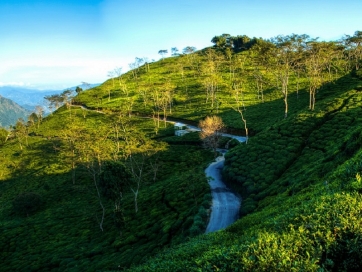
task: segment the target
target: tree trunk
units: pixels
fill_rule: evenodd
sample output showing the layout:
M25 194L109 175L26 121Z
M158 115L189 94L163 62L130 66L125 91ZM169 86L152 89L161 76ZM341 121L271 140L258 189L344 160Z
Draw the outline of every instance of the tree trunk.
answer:
M137 214L138 210L138 188L135 192L132 188L132 190L134 194L134 199L135 211Z
M99 203L102 209L102 215L101 219L99 223L100 228L102 232L104 231L103 226L104 219L105 215L105 208L102 202L101 197L97 183L96 173L93 169L93 177L94 183L97 193L99 201ZM97 218L98 220L98 217Z
M288 114L288 105L287 96L286 94L284 98L285 108L285 113L284 118L287 118Z

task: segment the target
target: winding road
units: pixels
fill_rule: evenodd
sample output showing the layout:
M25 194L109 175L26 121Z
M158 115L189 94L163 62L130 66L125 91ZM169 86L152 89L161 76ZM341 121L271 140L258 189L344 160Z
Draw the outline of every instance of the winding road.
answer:
M223 183L221 173L225 160L224 155L228 150L221 150L222 156L217 157L215 161L208 166L205 171L206 176L209 181L210 186L212 195L212 202L210 218L208 225L205 232L208 233L217 231L226 228L237 220L239 216L239 212L241 203L241 199L235 194ZM222 136L229 137L237 140L240 142L244 142L248 139L245 137L222 133ZM191 125L185 125L189 128L195 130L200 130L199 128Z
M236 195L229 189L225 185L222 180L221 172L225 162L224 154L228 151L226 150L219 149L222 155L216 158L215 162L213 162L206 168L205 173L210 185L212 196L212 202L210 218L208 225L205 232L208 233L217 231L226 228L237 220L239 216L239 211L241 203L241 199ZM229 137L237 140L240 142L244 142L248 139L245 137L222 133L222 136ZM200 128L190 125L184 124L190 129L200 131ZM89 110L81 105L81 109Z
M224 155L217 157L215 162L211 163L205 171L206 176L209 180L209 184L211 188L212 196L212 202L210 219L206 231L206 233L212 232L223 229L235 222L238 218L241 201L241 199L228 189L222 180L221 175L221 171L224 165Z

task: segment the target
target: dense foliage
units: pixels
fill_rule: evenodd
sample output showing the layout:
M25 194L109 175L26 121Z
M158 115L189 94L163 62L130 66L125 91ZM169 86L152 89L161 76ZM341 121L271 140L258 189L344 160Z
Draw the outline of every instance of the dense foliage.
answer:
M136 271L224 271L357 270L361 268L361 192L362 188L361 139L362 106L361 91L361 34L358 30L353 37L346 36L340 42L320 42L305 35L280 36L267 40L224 34L213 38L214 46L196 52L189 46L184 53L152 63L136 57L131 70L124 74L118 69L111 73L111 78L100 86L87 90L78 90L76 98L69 93L56 98L51 106L58 109L45 119L36 114L26 122L20 120L2 142L0 161L0 222L1 238L0 270L29 271L93 271L130 269ZM219 141L231 149L227 155L223 175L228 184L243 197L241 212L243 217L226 230L207 235L203 234L208 217L211 198L203 169L213 156L202 148L198 132L176 138L172 126L165 121L172 118L197 125L198 121L212 115L220 116L228 132L249 136L247 144L238 144L225 137Z

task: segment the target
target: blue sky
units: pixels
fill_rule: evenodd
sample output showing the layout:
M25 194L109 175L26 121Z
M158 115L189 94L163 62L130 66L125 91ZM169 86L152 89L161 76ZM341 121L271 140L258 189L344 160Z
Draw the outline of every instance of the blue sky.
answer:
M123 67L123 71L128 71L128 65L137 57L146 57L151 60L160 58L157 52L161 49L169 50L176 46L180 51L187 46L194 46L198 49L213 45L209 42L213 36L228 33L232 35L247 35L253 37L271 38L277 35L305 34L325 40L337 40L345 34L352 35L357 30L362 30L362 21L361 16L362 0L306 0L300 1L272 0L185 0L179 1L149 0L0 0L0 85L17 85L45 89L60 89L77 85L84 81L91 83L101 83L107 79L107 73L117 67Z

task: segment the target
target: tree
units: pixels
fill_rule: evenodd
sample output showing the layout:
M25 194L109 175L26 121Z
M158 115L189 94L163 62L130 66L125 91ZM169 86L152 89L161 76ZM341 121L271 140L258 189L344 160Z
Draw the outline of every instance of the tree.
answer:
M247 122L244 116L244 112L245 108L243 94L242 90L243 86L241 85L243 85L241 80L237 81L234 81L232 86L231 93L233 97L235 100L235 104L234 104L230 107L234 108L232 109L239 113L241 118L244 125L245 134L246 138L246 144L248 140L248 133Z
M121 85L121 81L122 83L121 79L122 73L122 67L116 67L114 70L114 74L117 76L120 87Z
M171 49L171 56L178 56L179 55L178 51L180 51L176 48L178 47L174 47L172 48Z
M161 55L163 61L165 55L168 53L168 50L159 50L158 53L159 54Z
M171 115L172 111L173 93L174 86L169 79L159 88L158 92L159 96L156 100L158 104L157 106L163 113L164 127L166 127L167 118L168 112L168 110Z
M63 148L61 149L63 157L66 163L69 163L71 167L71 177L73 184L75 184L76 178L76 168L80 163L80 154L78 146L79 142L83 140L82 136L86 133L84 126L80 123L78 119L74 117L68 117L65 127L60 131L60 137L64 142Z
M49 109L51 112L55 109L56 110L62 105L63 101L63 99L61 95L59 94L52 94L54 95L45 96L44 99L48 101L48 105Z
M203 141L206 148L210 148L214 151L214 155L216 158L217 153L217 149L219 142L221 138L221 133L224 127L224 126L223 122L221 118L217 116L209 116L204 119L205 120L200 120L199 125L198 125L201 130L200 137Z
M115 75L114 71L108 71L107 75L111 80L112 78L112 85L114 89L114 79Z
M160 113L162 110L162 93L160 89L155 87L152 90L151 94L152 94L153 112L153 118L155 122L156 128L159 128L160 126ZM156 121L157 119L157 123L156 125Z
M267 86L271 84L271 80L268 75L269 75L272 68L270 64L270 59L274 46L271 42L260 39L255 43L249 51L251 57L250 59L252 64L250 65L252 68L252 77L254 80L256 86L258 99L261 99L264 103L264 90Z
M115 85L114 87L114 82L115 72L113 71L109 71L107 75L109 77L112 79L112 87L114 90ZM110 101L111 92L111 88L109 86L108 88L108 101Z
M131 182L132 177L130 172L122 162L118 161L108 161L103 163L103 167L99 175L99 186L102 196L112 201L114 205L114 209L113 209L115 221L117 227L123 227L125 219L124 218L122 203L123 199L123 195L126 190Z
M223 48L226 46L226 38L222 36L214 36L211 41L213 44L214 42L214 46L216 47Z
M5 144L8 139L10 135L10 132L4 128L0 127L0 145Z
M214 45L215 47L222 48L231 47L231 41L232 43L231 35L229 34L223 34L220 36L214 36L211 41Z
M83 82L85 81L81 82L82 86L84 86L86 90L87 90L91 88L91 84L87 82Z
M139 212L138 211L138 197L141 186L148 179L149 175L154 176L154 169L151 165L150 160L155 153L165 150L166 144L164 143L150 140L145 137L144 133L138 132L132 135L128 134L128 136L124 138L127 146L125 164L128 168L130 172L132 177L131 181L130 188L134 196L135 213Z
M354 36L349 36L348 34L345 38L345 45L351 61L354 65L355 70L359 70L362 60L362 31L355 31Z
M80 157L80 162L84 165L93 181L94 186L96 190L97 196L101 210L101 216L100 220L96 215L101 231L104 231L103 226L105 215L106 209L102 201L101 192L99 188L99 176L102 170L102 163L105 161L111 160L113 156L112 156L116 151L112 140L108 137L111 131L108 127L103 125L100 122L97 126L97 131L88 131L84 130L84 133L78 132L79 136L79 141L75 142L75 147Z
M138 201L139 191L142 185L145 181L150 180L149 176L155 177L155 165L152 161L152 156L158 152L165 150L166 146L165 142L159 142L148 139L144 132L137 129L129 117L124 116L120 116L114 131L115 131L116 137L119 142L119 146L117 143L117 148L121 145L119 149L120 151L118 155L121 160L123 161L131 176L129 180L128 189L130 189L134 196L135 213L138 213Z
M140 67L145 63L145 59L143 58L136 57L135 60L136 65L137 69L138 71Z
M211 107L213 109L215 105L218 106L217 99L217 94L221 81L221 76L219 73L219 69L222 62L222 56L217 53L212 49L210 48L205 51L205 53L207 60L203 62L202 71L205 76L203 82L205 88L206 94L206 104L210 99Z
M281 83L281 91L283 95L283 99L285 107L284 113L284 117L287 118L288 114L288 97L289 79L294 71L295 62L297 61L296 54L297 50L295 41L295 35L290 36L278 36L273 38L274 46L271 51L271 55L269 59L273 69L273 72L276 78L277 84Z
M196 52L196 47L190 46L186 46L183 50L183 54L190 54Z
M41 123L43 118L44 110L42 106L37 105L35 108L35 113L37 117L37 127L39 128L40 123Z
M139 66L137 59L136 57L135 60L135 61L131 63L129 63L129 68L130 68L134 79L137 79L138 78Z
M34 126L38 119L38 117L36 113L35 112L31 113L28 117L28 126L30 127Z
M27 147L28 145L28 129L26 125L24 120L21 118L19 118L13 128L13 133L15 136L19 144L21 151L23 148L24 143ZM24 142L25 140L25 144Z
M250 49L256 42L257 41L255 38L251 39L251 38L245 35L239 35L235 37L231 37L231 41L233 48L235 52L238 52Z
M84 90L80 87L78 85L75 90L76 93L79 94Z
M309 83L309 92L310 96L309 103L309 109L314 111L315 106L317 89L321 87L326 80L323 74L325 69L327 68L327 64L331 61L330 57L333 56L330 51L331 47L329 46L327 42L318 42L314 41L309 43L308 44L308 49L306 53L305 64L306 69L306 73Z
M71 90L66 90L64 91L60 94L60 96L62 99L62 103L66 105L67 109L70 110L72 103L74 97L72 93L74 92ZM71 114L71 111L68 112Z

